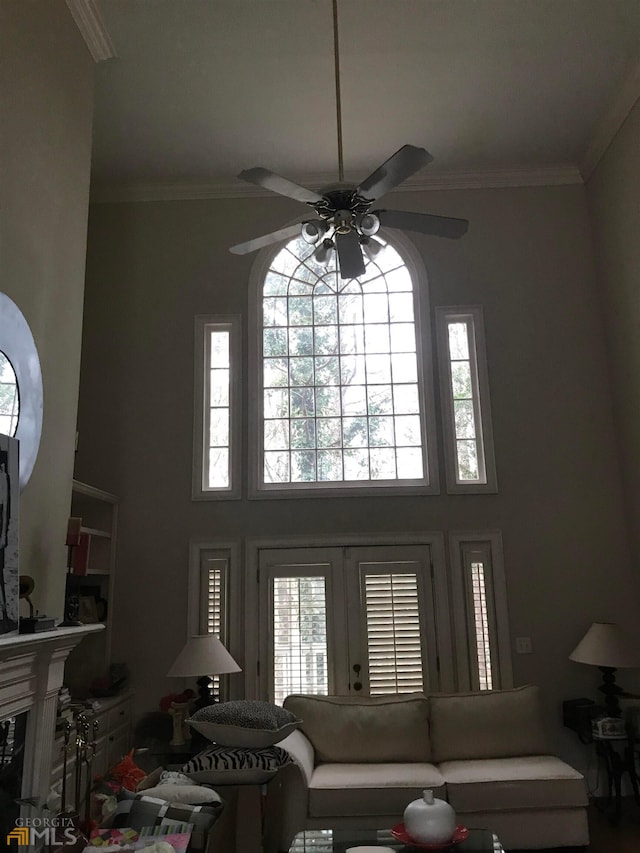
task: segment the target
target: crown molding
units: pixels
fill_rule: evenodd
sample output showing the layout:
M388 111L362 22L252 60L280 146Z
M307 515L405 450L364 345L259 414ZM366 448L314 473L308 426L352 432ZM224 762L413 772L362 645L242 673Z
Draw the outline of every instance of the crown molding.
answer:
M553 166L530 169L498 169L439 173L435 172L405 181L402 186L391 192L408 192L549 186L582 184L583 180L579 169L571 164L560 164ZM273 193L252 184L241 181L213 181L190 181L133 183L93 183L91 190L91 203L143 202L256 197L273 197ZM297 179L303 186L320 187L335 183L335 174L316 174Z
M633 108L640 97L640 58L636 58L627 73L616 95L595 126L589 146L585 152L580 165L580 170L582 177L585 182L589 179Z
M97 0L66 0L67 5L74 20L93 58L96 63L117 57L116 51L103 19Z

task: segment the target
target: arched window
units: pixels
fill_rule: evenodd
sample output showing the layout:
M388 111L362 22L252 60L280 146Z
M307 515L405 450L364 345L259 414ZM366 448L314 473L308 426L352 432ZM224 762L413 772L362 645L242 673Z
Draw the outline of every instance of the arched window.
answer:
M432 491L435 479L428 440L431 413L430 395L425 394L425 374L416 277L397 244L386 241L384 250L373 260L366 259L365 273L358 279L342 280L334 256L326 267L317 263L312 255L314 247L297 237L269 256L257 282L255 323L261 373L253 399L258 402L259 415L252 445L258 456L254 469L257 493L306 490L310 492L392 487ZM429 343L423 348L430 360Z

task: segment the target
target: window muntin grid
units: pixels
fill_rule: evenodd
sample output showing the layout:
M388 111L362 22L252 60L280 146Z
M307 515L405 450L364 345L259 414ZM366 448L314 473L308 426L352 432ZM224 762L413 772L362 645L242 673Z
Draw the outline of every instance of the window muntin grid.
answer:
M230 365L231 329L211 324L207 326L208 343L207 350L208 388L207 400L208 424L205 479L208 489L228 489L231 484L231 472L230 433L231 420Z
M471 318L447 322L449 359L456 452L456 477L459 482L476 482L484 479L482 469L482 452L478 432L478 417L479 395L475 378L476 368L470 344L470 338L473 330Z
M17 429L19 413L19 392L16 374L10 361L0 349L0 433L13 437Z
M297 238L277 252L264 279L262 329L263 379L263 481L265 485L322 486L352 483L426 482L426 465L422 402L416 339L413 285L410 273L397 251L389 243L375 261L365 261L365 273L358 279L342 281L333 260L326 269L313 260L313 247Z

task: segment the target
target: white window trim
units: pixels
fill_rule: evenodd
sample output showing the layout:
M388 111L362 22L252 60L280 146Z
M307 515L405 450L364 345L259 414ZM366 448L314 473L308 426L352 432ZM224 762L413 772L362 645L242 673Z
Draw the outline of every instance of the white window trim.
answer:
M492 669L497 676L494 688L506 689L513 686L511 646L506 584L501 531L459 531L448 534L452 573L452 605L459 690L474 690L474 679L470 670L470 655L468 647L469 628L467 607L469 578L465 569L464 551L466 547L479 546L490 555L490 570L485 576L487 595L491 597L495 620L496 645L493 649Z
M275 255L288 241L260 251L251 268L249 283L249 352L249 404L251 411L249 422L249 476L248 499L278 499L388 495L439 494L440 490L437 456L437 439L434 400L434 348L431 335L427 273L420 255L415 246L406 235L382 230L380 235L399 250L414 283L414 294L416 333L416 354L418 362L419 381L418 385L423 407L422 435L423 445L426 449L425 460L427 483L412 485L407 481L381 481L379 485L369 482L346 483L333 487L324 487L314 484L305 488L304 483L292 488L290 484L270 484L266 486L262 483L263 451L262 342L261 329L262 287L266 274Z
M484 329L483 311L481 305L472 306L436 307L436 329L444 439L445 473L448 493L494 493L498 492L494 447ZM456 475L457 463L456 441L453 408L453 394L451 380L447 328L448 322L471 320L470 348L472 381L474 392L474 412L478 440L479 463L482 481L459 481Z
M243 626L244 611L240 604L242 600L242 583L237 580L241 577L240 568L240 559L241 547L239 542L234 540L192 540L189 545L188 589L187 616L187 641L190 637L202 634L201 621L202 560L203 554L208 553L216 558L223 559L228 563L225 575L221 640L236 662L242 667L243 638L244 624ZM223 693L228 698L243 698L242 676L238 675L231 678L222 675Z
M241 383L242 373L241 352L242 328L240 315L196 315L195 320L194 404L193 470L192 477L192 500L239 500L242 494L241 481ZM208 423L208 404L210 389L207 372L208 347L206 340L206 331L209 326L228 329L230 333L230 394L229 417L230 488L209 488L204 486L205 454L209 451L205 448Z
M420 534L408 533L371 535L355 534L336 535L326 534L304 536L247 539L245 545L245 584L244 613L261 615L257 618L246 619L244 638L245 660L245 699L265 699L268 694L268 673L265 668L268 657L268 642L265 634L264 615L260 610L261 601L258 577L260 551L264 549L330 547L358 547L384 545L425 545L430 547L433 562L432 587L435 615L435 631L439 669L439 692L452 692L455 687L455 670L454 651L450 615L450 597L448 575L445 557L445 538L442 532L425 532ZM344 674L337 673L336 677L339 683ZM258 662L262 660L266 664L259 669Z

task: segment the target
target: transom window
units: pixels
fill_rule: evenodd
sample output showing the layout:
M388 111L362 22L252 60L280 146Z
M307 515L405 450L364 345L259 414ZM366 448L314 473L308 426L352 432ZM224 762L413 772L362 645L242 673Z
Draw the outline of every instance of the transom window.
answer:
M366 260L365 273L359 279L342 280L333 257L325 267L313 259L313 247L299 238L282 247L273 258L262 284L261 344L263 370L261 388L263 411L261 489L278 489L428 483L424 397L421 359L416 330L416 297L411 273L396 248L388 243L375 260Z

